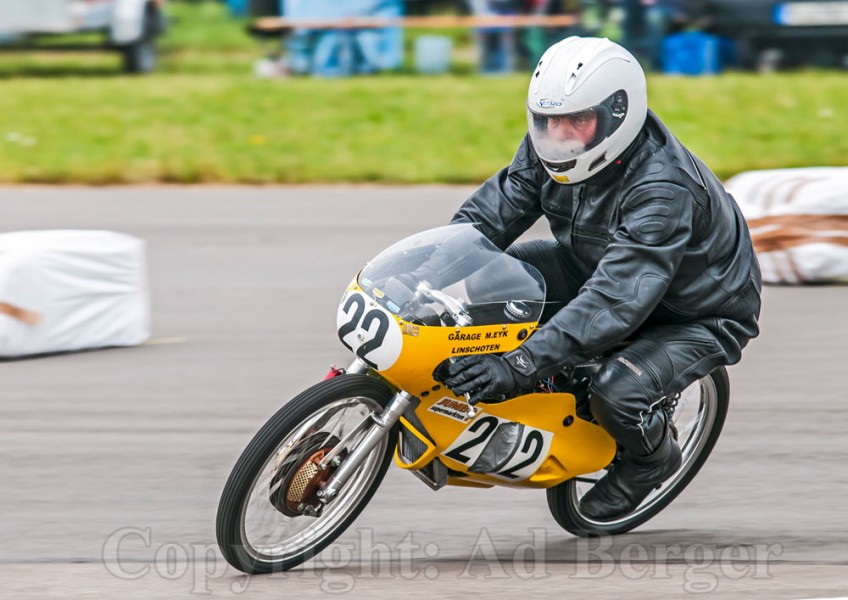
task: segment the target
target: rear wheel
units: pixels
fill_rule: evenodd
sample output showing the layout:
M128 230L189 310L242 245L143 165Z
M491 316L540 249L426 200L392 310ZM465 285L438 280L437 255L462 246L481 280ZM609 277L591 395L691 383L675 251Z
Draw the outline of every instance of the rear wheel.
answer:
M335 499L325 505L316 497L320 487L372 426L366 424L373 414L379 414L394 395L381 381L364 375L348 374L324 381L308 389L280 409L256 435L239 458L224 488L217 515L217 539L223 555L232 566L246 573L264 573L289 569L313 557L337 538L363 510L380 484L388 467L397 440L397 426L384 437L350 478ZM337 461L322 469L318 467L327 454L341 445Z
M667 506L686 486L695 476L709 456L721 432L729 405L729 381L725 367L719 367L707 376L694 383L681 393L671 420L679 434L677 438L683 454L683 462L677 472L652 493L633 511L617 519L606 521L593 520L582 512L579 505L580 498L604 475L603 471L568 481L547 490L548 506L554 518L563 528L576 535L618 534L626 532L646 522Z

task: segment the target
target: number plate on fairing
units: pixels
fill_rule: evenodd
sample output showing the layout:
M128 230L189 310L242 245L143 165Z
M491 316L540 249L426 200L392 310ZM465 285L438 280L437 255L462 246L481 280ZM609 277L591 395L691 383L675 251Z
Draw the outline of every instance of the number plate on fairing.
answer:
M460 434L442 455L467 466L470 472L484 473L511 481L521 481L530 477L536 472L548 454L554 434L548 431L538 429L491 415L481 414Z
M403 342L400 326L392 313L378 305L374 300L358 290L350 290L343 297L338 309L337 318L338 334L342 342L370 367L379 371L388 370L400 356Z

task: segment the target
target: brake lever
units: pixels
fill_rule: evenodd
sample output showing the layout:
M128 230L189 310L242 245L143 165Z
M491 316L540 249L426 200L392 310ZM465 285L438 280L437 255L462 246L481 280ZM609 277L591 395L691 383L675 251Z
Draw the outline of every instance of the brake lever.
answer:
M479 411L472 403L472 399L471 394L472 393L468 392L463 395L468 405L468 409L466 412L466 416L472 419L478 415Z

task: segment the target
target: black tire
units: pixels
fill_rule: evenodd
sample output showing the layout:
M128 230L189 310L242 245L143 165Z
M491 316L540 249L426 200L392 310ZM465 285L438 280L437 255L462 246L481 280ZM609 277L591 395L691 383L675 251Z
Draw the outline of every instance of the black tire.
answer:
M137 41L122 48L123 64L123 68L124 72L134 74L143 74L151 72L155 69L156 63L156 51L154 41L148 38L142 38Z
M396 425L353 475L336 499L326 505L320 516L314 517L301 514L290 518L289 512L278 506L278 494L272 488L279 483L278 472L284 468L289 457L303 444L311 452L319 447L314 440L335 417L327 415L345 414L350 406L363 413L380 412L394 395L381 380L358 374L346 374L318 383L300 394L284 406L260 429L239 458L224 488L219 504L216 525L217 540L224 557L232 566L248 574L266 573L287 570L313 557L335 540L355 519L368 503L384 477L395 448L398 433ZM276 528L284 528L286 537L263 546L252 541L246 521L255 512L269 517L260 519L260 525L272 524ZM338 443L339 439L329 430L327 446ZM289 550L285 551L287 538L296 539ZM276 555L264 548L281 548ZM304 530L292 533L299 525L305 526ZM353 413L354 420L361 420L361 415ZM266 480L261 479L270 470L271 474ZM309 421L323 416L326 420ZM303 429L296 438L291 436ZM250 504L252 495L256 501Z
M704 407L703 422L703 428L687 435L680 426L681 410L675 411L673 421L681 431L680 443L684 454L683 464L677 472L632 512L618 519L610 521L594 521L585 516L579 508L580 487L587 484L576 480L569 480L547 490L548 506L556 522L566 530L578 536L613 535L627 532L643 524L669 505L696 475L709 456L719 437L725 420L729 404L729 380L725 367L720 367L694 384L700 391L700 407Z

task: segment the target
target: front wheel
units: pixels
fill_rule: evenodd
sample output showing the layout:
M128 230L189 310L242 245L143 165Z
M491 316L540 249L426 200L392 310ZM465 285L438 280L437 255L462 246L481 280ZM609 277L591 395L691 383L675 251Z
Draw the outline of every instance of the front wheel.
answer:
M343 487L337 497L325 505L316 497L319 489L370 428L367 422L388 404L394 395L383 382L365 375L347 374L317 384L300 394L276 413L262 428L248 445L235 465L222 493L217 516L217 539L223 555L232 566L248 574L265 573L289 569L313 557L337 538L354 520L368 503L384 477L396 443L397 426L384 436ZM318 467L324 457L340 445L337 460L324 469Z
M572 479L547 490L548 507L558 524L575 535L612 535L626 532L644 523L664 509L688 484L695 476L709 456L721 432L729 404L729 381L725 367L720 367L694 383L681 393L671 420L677 431L677 439L683 455L682 466L661 487L654 491L633 511L617 519L606 521L596 521L585 515L580 509L579 500L604 473L603 471L584 477Z

